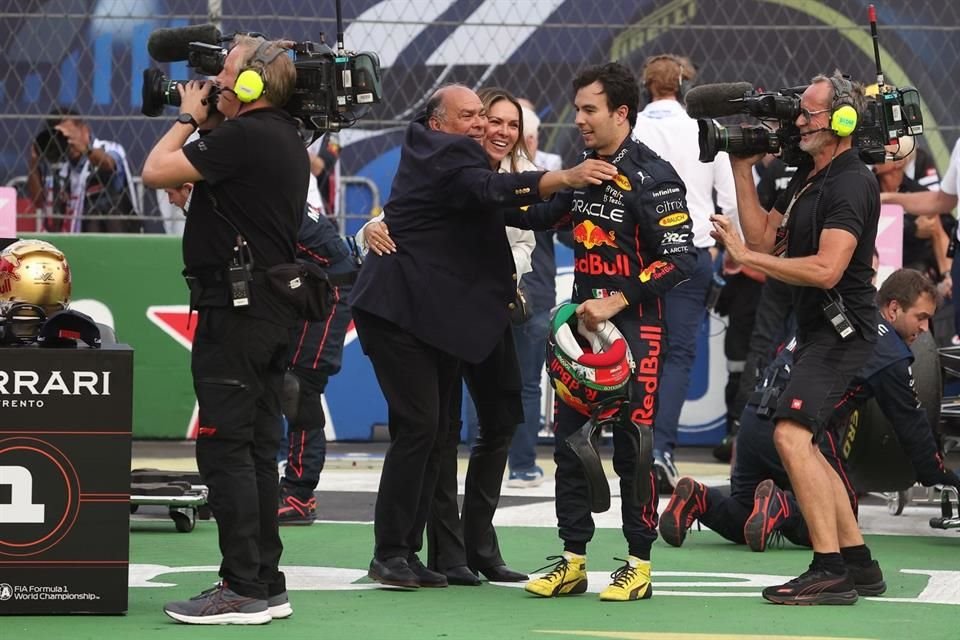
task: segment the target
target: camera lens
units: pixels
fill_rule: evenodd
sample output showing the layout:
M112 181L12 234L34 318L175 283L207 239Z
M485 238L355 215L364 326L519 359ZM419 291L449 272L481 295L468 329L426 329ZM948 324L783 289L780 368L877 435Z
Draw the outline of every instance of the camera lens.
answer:
M182 81L168 80L160 70L154 69L146 69L143 74L142 97L142 113L149 117L156 117L162 115L164 106L179 106L181 101L177 86Z
M765 152L774 153L780 150L780 140L776 133L761 126L737 125L725 127L713 120L701 119L698 122L699 133L698 140L700 149L699 160L703 162L709 162L714 160L718 152L722 151L735 155L751 155Z

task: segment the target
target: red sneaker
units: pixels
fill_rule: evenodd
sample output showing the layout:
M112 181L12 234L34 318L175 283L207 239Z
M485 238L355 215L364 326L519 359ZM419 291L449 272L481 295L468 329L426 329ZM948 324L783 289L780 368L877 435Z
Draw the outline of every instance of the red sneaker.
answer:
M672 546L679 547L683 544L688 529L693 523L707 508L707 487L689 477L684 477L679 480L668 505L659 518L659 531L663 539Z
M773 479L767 479L760 483L755 490L753 509L744 526L744 539L752 551L761 552L765 550L770 539L774 533L779 531L785 521L792 513L786 493L774 484Z

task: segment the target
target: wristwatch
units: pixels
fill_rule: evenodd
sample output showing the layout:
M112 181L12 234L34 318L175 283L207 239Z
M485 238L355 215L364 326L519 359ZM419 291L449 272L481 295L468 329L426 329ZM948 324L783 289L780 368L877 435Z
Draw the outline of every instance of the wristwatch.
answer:
M195 130L199 129L199 124L191 113L182 113L176 118L176 122L191 125L193 128Z

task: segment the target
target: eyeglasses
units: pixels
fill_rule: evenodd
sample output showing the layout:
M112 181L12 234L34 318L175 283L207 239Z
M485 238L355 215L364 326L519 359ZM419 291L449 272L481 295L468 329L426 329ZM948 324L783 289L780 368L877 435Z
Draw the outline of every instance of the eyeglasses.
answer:
M814 116L831 111L831 108L827 108L818 110L811 111L801 106L800 111L801 114L807 122L810 122Z

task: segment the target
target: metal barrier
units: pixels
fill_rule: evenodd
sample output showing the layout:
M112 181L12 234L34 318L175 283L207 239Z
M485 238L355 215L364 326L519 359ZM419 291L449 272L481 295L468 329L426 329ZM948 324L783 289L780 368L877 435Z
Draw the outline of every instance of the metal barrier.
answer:
M382 211L380 190L375 181L363 176L340 176L342 187L339 191L339 199L337 221L339 232L343 235L347 234L347 219L366 220ZM159 215L162 210L158 207L156 190L144 188L141 177L136 175L133 179L139 209L143 217L162 223L173 221L173 217ZM371 203L369 210L363 213L347 213L347 190L349 186L365 188L369 191ZM55 218L59 216L49 215L41 209L30 212L17 214L18 223L23 220L33 220L30 231L43 232L42 222L44 218ZM7 181L6 186L16 189L19 195L26 195L27 175L17 175ZM120 218L127 218L130 216L116 216Z

